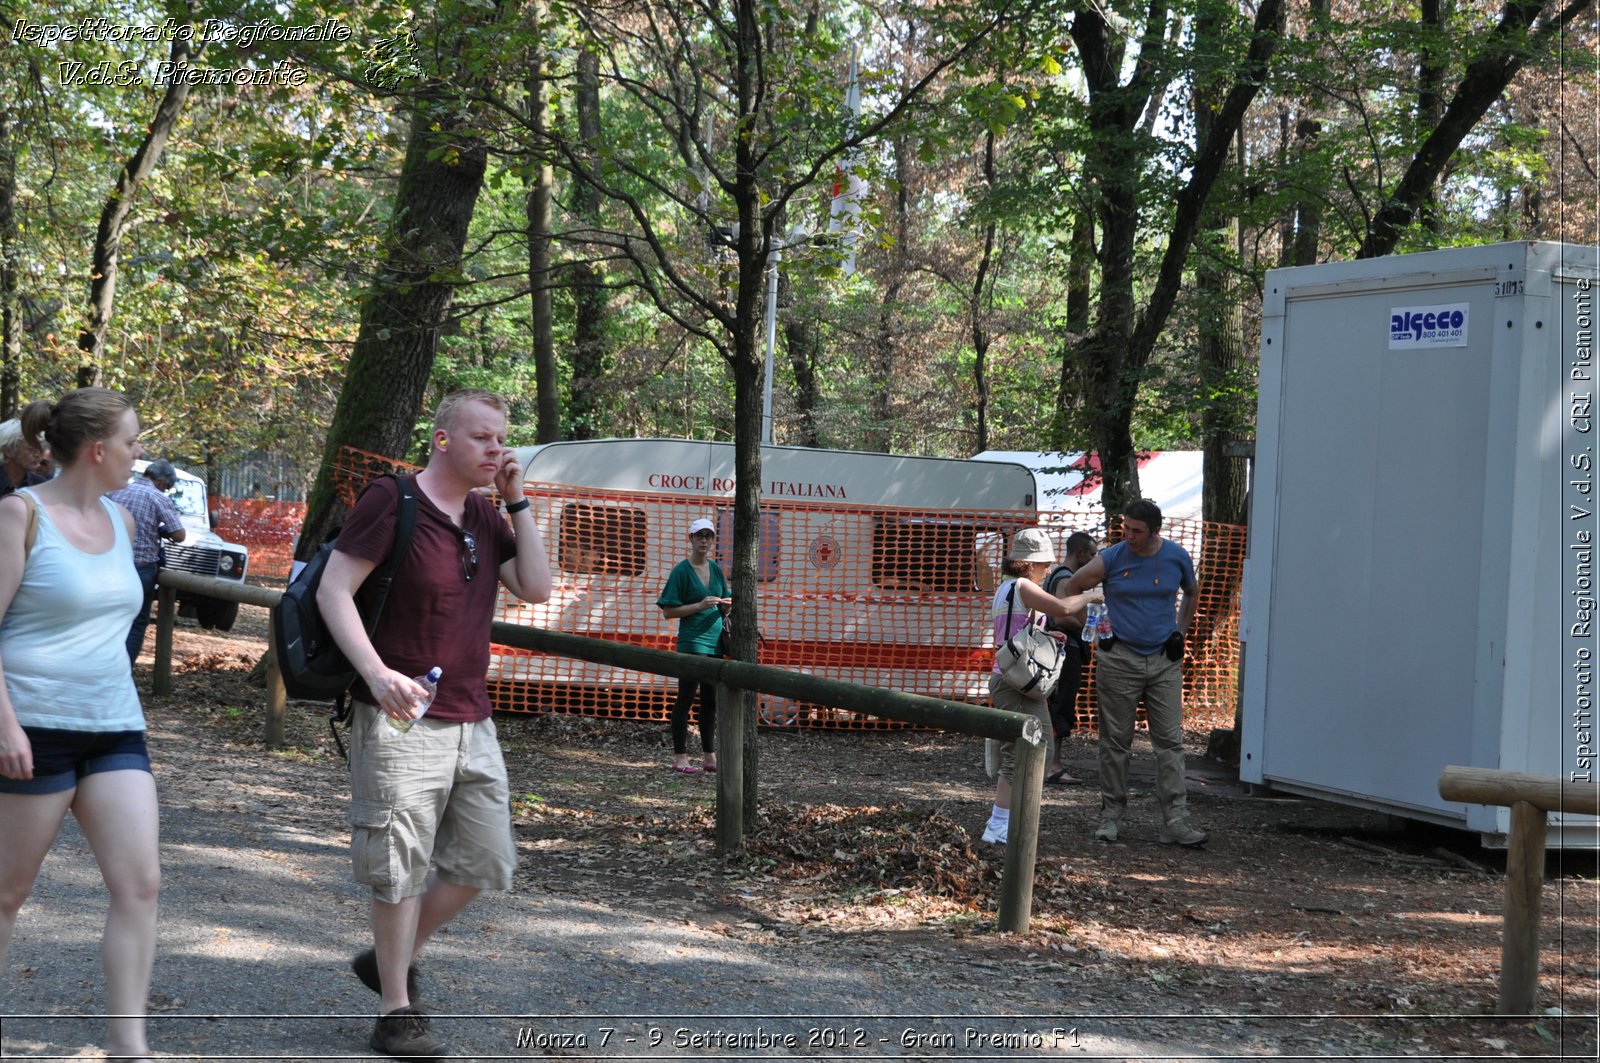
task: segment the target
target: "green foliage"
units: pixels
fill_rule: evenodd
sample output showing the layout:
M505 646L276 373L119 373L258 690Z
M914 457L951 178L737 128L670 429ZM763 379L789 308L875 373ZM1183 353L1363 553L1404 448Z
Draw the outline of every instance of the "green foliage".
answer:
M532 363L525 184L538 157L557 166L553 330L561 394L568 392L576 317L570 267L593 264L609 306L595 433L732 437L731 330L759 319L760 237L740 252L708 250L707 230L739 221L739 150L756 169L749 218L765 233L825 231L836 162L846 160L871 183L854 277L844 277L836 241L786 250L782 265L793 296L779 316L804 315L818 335L816 425L825 445L854 448L887 432L898 450L962 454L976 445L979 364L973 325L984 334L989 446L1092 445L1082 332L1070 330L1066 311L1074 225L1102 191L1087 177L1090 153L1112 149L1130 160L1139 236L1133 249L1136 305L1144 305L1193 159L1195 93L1236 73L1249 42L1236 6L1186 0L1170 6L1173 22L1215 15L1214 37L1178 32L1146 76L1168 87L1146 117L1112 142L1092 126L1081 58L1068 33L1086 6L1061 0L1021 6L859 148L840 150L853 131L884 117L911 85L981 30L998 3L818 8L759 2L766 93L759 111L740 113L732 39L707 9L636 1L605 7L555 2L537 27L527 18L475 36L459 64L432 70L438 32L490 0L363 6L340 0L198 4L195 17L302 27L334 19L349 37L318 42L208 41L201 66L302 70L305 85L196 86L161 165L133 204L104 373L137 400L155 446L191 462L263 448L316 457L390 220L389 203L418 89L430 105L462 113L464 85L490 101L478 122L494 156L456 283L455 320L441 339L425 408L454 386L487 386L511 396L513 441L531 442L537 397ZM1420 26L1413 4L1338 5L1320 26L1298 10L1245 129L1245 156L1216 184L1211 216L1237 219L1241 237L1230 247L1204 243L1191 270L1226 270L1245 290L1247 348L1262 274L1279 263L1282 218L1307 201L1325 212L1321 257L1348 257L1428 128L1418 103L1418 64L1433 60L1448 91L1499 8L1458 3L1444 27ZM17 163L16 220L24 400L70 386L98 215L161 97L150 77L171 41L8 40L0 78ZM1462 145L1436 190L1432 220L1407 231L1405 249L1527 235L1553 189L1555 142L1545 110L1512 92ZM1140 447L1192 446L1202 411L1222 409L1247 426L1254 401L1249 364L1223 380L1202 379L1194 339L1215 308L1187 290L1141 376L1132 432ZM159 24L170 10L154 0L15 0L13 17L30 25ZM581 49L602 57L602 138L589 146L578 136L573 74ZM537 143L526 122L528 62L536 47L545 51L553 137ZM1141 57L1147 5L1118 0L1097 7L1118 20L1122 60ZM117 87L61 80L98 62L132 63L139 83ZM779 345L778 438L796 422L794 370ZM843 104L851 44L863 43L860 126ZM594 220L577 215L582 168L607 190ZM983 292L973 295L985 237L995 238ZM1103 261L1089 263L1089 308L1097 307ZM1297 118L1316 118L1318 137L1296 141ZM993 181L981 172L986 137L996 143ZM651 9L662 37L644 30Z

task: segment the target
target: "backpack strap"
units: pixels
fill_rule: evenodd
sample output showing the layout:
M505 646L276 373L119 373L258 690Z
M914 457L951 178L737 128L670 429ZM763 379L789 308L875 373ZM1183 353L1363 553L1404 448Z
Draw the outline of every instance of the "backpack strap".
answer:
M380 570L376 573L378 581L375 585L372 612L365 625L369 639L374 633L380 619L398 569L408 555L417 524L418 505L414 477L401 477L386 473L394 479L398 490L396 528L389 554ZM347 690L337 696L333 713L330 717L330 727L340 752L348 759L337 725L348 720L351 710Z
M390 551L378 576L374 591L372 614L366 626L369 638L375 631L398 569L408 554L417 524L417 497L414 477L394 477L398 491L396 528Z

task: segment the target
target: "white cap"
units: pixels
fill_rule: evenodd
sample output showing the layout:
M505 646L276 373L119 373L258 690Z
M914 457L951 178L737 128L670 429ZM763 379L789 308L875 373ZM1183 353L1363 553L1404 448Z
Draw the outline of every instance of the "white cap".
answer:
M711 520L704 518L700 518L692 522L688 530L688 535L693 535L699 532L706 531L710 531L716 535L716 529L715 525Z

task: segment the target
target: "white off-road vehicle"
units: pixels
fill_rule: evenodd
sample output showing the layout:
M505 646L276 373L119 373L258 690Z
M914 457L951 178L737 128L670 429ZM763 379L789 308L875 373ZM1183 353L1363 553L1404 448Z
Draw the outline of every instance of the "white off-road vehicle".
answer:
M182 543L162 542L166 567L220 579L243 582L248 568L249 551L246 546L225 541L211 529L205 480L175 467L176 483L168 494L182 518L187 533ZM228 631L236 621L239 603L178 591L179 615L195 618L202 627ZM133 479L142 478L149 461L135 461Z

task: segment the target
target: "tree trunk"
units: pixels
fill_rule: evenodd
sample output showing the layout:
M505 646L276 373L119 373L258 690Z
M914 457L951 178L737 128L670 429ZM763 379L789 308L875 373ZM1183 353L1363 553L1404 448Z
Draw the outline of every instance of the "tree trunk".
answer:
M1171 315L1208 199L1230 151L1234 134L1263 84L1281 36L1284 15L1283 0L1264 0L1258 5L1249 46L1217 111L1210 135L1201 142L1190 164L1188 181L1177 195L1161 263L1144 308L1135 319L1134 256L1138 244L1137 203L1146 150L1132 134L1166 58L1157 43L1166 28L1156 21L1145 27L1144 48L1126 86L1118 81L1123 73L1122 38L1095 7L1076 14L1071 33L1080 53L1089 94L1090 147L1085 154L1085 173L1099 188L1098 208L1102 227L1102 296L1094 330L1081 346L1088 368L1096 438L1104 481L1101 493L1108 511L1113 513L1138 495L1138 478L1131 429L1134 401L1144 370ZM1151 10L1165 16L1165 8L1155 4Z
M1239 245L1241 226L1236 212L1213 211L1207 242L1213 262L1195 269L1199 327L1198 344L1200 390L1205 403L1201 413L1203 456L1203 520L1237 525L1243 522L1245 487L1245 459L1226 456L1223 448L1238 435L1243 418L1234 382L1240 371L1244 353L1243 294L1233 262L1242 257ZM1214 82L1196 87L1194 113L1197 147L1215 134L1215 124L1226 85ZM1194 24L1198 48L1218 50L1227 27L1205 8ZM1246 167L1242 137L1236 136L1233 169L1242 178Z
M1077 204L1069 246L1065 335L1061 344L1061 363L1057 402L1050 437L1054 448L1063 451L1078 449L1075 445L1076 436L1067 429L1087 406L1085 399L1086 384L1082 366L1083 351L1079 341L1092 327L1094 266L1096 254L1092 190L1086 183L1081 201Z
M1134 259L1137 236L1137 207L1138 174L1133 160L1107 136L1100 165L1101 281L1099 309L1093 331L1082 342L1081 362L1085 366L1094 441L1102 478L1102 500L1107 514L1119 514L1128 503L1140 497L1136 454L1130 430L1142 363L1130 357L1134 315Z
M758 624L757 599L762 461L764 348L759 332L764 313L765 279L774 222L760 211L762 200L756 146L752 135L735 135L733 198L740 226L738 241L738 282L732 326L736 482L734 504L732 647L735 659L756 661ZM740 129L746 131L759 112L764 85L759 82L758 61L764 51L760 33L762 15L758 0L735 0L737 63L734 89ZM739 710L745 715L743 754L743 820L747 829L756 822L758 807L759 750L755 694L746 691Z
M531 50L527 80L528 116L532 139L526 210L533 359L535 372L537 415L536 442L543 444L561 439L560 408L551 321L551 242L553 169L546 154L547 105L545 100L542 34L548 6L544 0L534 0L530 7L531 32L535 43Z
M608 369L605 356L606 295L600 270L588 260L577 261L570 268L575 308L575 326L568 400L568 434L575 439L593 438L598 435L603 407L601 398ZM601 123L598 56L586 48L578 56L574 92L582 155L592 166L600 145ZM597 226L600 212L600 194L590 183L579 181L574 191L574 211L583 226Z
M1088 394L1092 435L1101 466L1103 503L1108 514L1116 514L1139 493L1131 431L1133 402L1137 389L1137 365L1129 365L1128 356L1134 320L1134 256L1137 244L1137 196L1141 161L1131 137L1147 96L1120 84L1125 45L1098 9L1088 8L1076 15L1070 31L1082 59L1089 96L1088 120L1091 132L1083 166L1100 227L1100 298L1091 330L1079 341L1073 355L1083 368L1084 385ZM1149 29L1147 39L1161 35L1159 29Z
M1296 224L1292 249L1292 264L1298 266L1315 264L1319 259L1323 209L1321 200L1315 195L1307 195L1295 204ZM1321 136L1322 126L1318 119L1306 117L1299 120L1296 129L1297 160L1302 162L1313 153Z
M438 90L414 105L408 146L396 191L394 207L377 279L363 302L357 338L348 364L295 554L307 561L343 517L346 508L335 495L335 462L340 446L351 445L392 458L402 458L409 449L455 289L451 277L458 271L473 210L484 180L487 158L486 146L453 94Z
M186 80L177 77L169 84L142 143L119 174L116 186L103 208L92 256L87 317L77 345L82 353L76 381L81 388L100 384L105 335L113 312L118 273L120 246L129 224L134 200L143 184L159 162L191 89ZM189 39L175 34L169 55L174 64L187 64L199 56L204 44L191 48Z
M870 357L871 374L869 412L870 423L862 436L868 450L892 453L894 440L894 417L893 394L901 294L906 282L909 215L910 148L903 137L896 137L892 146L896 186L891 223L895 237L887 273L887 281L880 306L878 327L873 339Z
M1092 315L1093 273L1096 252L1094 222L1094 209L1091 203L1085 202L1074 212L1074 222L1071 236L1068 280L1066 328L1071 332L1081 334L1089 330Z
M1447 21L1450 14L1448 0L1419 0L1419 20L1421 24L1421 45L1419 49L1417 119L1419 128L1429 130L1436 128L1443 116L1445 107L1445 80L1448 74L1448 34ZM1418 219L1425 228L1436 235L1440 227L1435 186L1430 185L1418 206Z
M1314 265L1319 259L1322 222L1322 202L1316 195L1305 195L1294 206L1296 224L1292 249L1292 265ZM1302 115L1295 128L1295 163L1304 169L1318 146L1322 130L1320 118L1324 94L1315 88L1305 104L1308 113ZM1313 31L1319 35L1319 60L1325 51L1321 44L1328 19L1331 0L1310 0L1309 9Z
M18 285L18 267L20 252L14 208L16 196L16 161L10 113L0 106L0 420L13 418L20 404L21 320Z
M822 446L816 418L819 402L819 388L816 369L822 353L821 331L814 315L803 313L790 313L783 321L785 347L794 375L795 383L796 429L798 445L815 448Z
M994 212L991 211L984 227L984 241L969 303L969 328L974 351L975 424L974 454L988 450L988 405L989 395L986 362L990 339L986 325L988 293L992 290L993 281L990 275L997 229ZM995 186L995 136L991 130L986 134L983 167L983 173L988 192L992 194Z

